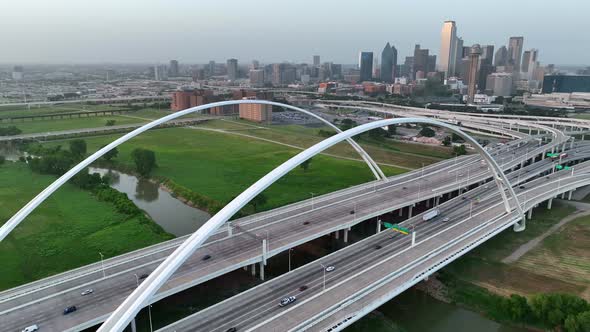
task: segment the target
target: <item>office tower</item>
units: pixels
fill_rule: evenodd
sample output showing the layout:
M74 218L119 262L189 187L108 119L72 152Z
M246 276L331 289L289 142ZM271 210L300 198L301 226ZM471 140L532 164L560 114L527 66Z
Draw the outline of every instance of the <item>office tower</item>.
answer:
M470 61L469 70L468 77L469 75L468 98L468 103L472 103L474 100L474 96L476 92L476 87L478 80L478 73L479 59L482 52L480 45L476 44L472 46L471 51L469 57Z
M163 80L167 79L167 73L166 66L164 65L155 65L153 68L153 74L154 78L156 81Z
M590 75L564 75L558 74L556 75L548 75L544 76L542 91L544 93L554 93L552 92L561 93L588 92L590 92Z
M513 81L513 75L510 73L495 73L488 75L486 86L486 90L491 94L495 96L502 96L507 97L512 95Z
M414 57L412 56L410 57L405 57L404 64L401 66L400 71L400 76L409 77L411 78L411 73L414 63Z
M263 87L265 82L264 75L264 70L260 69L252 69L249 71L250 85L253 87Z
M495 54L494 65L497 66L506 66L508 63L508 50L505 46L501 46Z
M259 61L257 60L252 60L251 67L250 69L259 69L260 65Z
M177 60L171 60L170 63L169 72L169 76L172 77L178 77L179 75L179 64Z
M394 78L395 65L394 60L394 53L392 48L388 42L384 48L381 55L382 60L380 74L381 81L389 83L393 82Z
M361 52L359 56L360 79L361 83L363 81L368 81L372 80L372 74L373 56L373 52Z
M437 56L435 55L429 55L428 60L427 73L434 72L436 72L436 66Z
M340 64L335 64L331 63L330 66L330 78L335 80L343 78L342 77L342 65Z
M444 72L446 77L450 77L454 75L456 61L457 57L456 53L457 41L456 29L456 25L454 21L445 21L442 28L441 37L441 46L439 56L439 71Z
M414 51L414 60L412 72L412 76L415 77L415 73L419 71L426 73L428 69L429 57L429 50L427 49L421 49L420 45L416 43Z
M480 48L482 48L481 63L483 65L487 65L492 66L493 64L494 49L494 45L484 45Z
M200 80L204 80L206 76L205 73L205 69L201 68L196 68L191 70L193 71L191 72L192 76L192 80L196 82Z
M215 61L211 60L208 65L208 72L209 76L213 76L216 75L216 65Z
M296 71L294 67L288 64L282 63L278 64L272 64L272 85L284 85L294 83L296 79Z
M227 72L228 80L233 81L237 79L238 77L238 60L236 59L228 59L227 62Z
M528 68L531 56L531 51L529 50L526 51L525 50L522 56L522 61L521 68L522 72L528 72Z
M12 79L15 80L23 80L24 76L24 70L22 66L14 66L12 74Z
M374 56L373 60L373 64L372 69L373 69L372 76L374 80L379 80L380 78L380 73L379 60L377 56Z
M538 61L538 50L536 49L532 49L524 52L523 55L521 70L525 75L524 78L528 79L532 79L533 78L533 74L538 66L537 59Z
M395 81L395 77L397 77L399 76L398 65L398 53L397 49L393 46L391 46L392 51L393 55L393 74L392 76Z
M454 66L452 71L453 75L451 76L458 76L459 66L461 66L463 59L469 55L469 49L468 47L466 51L464 51L464 42L462 38L456 38L454 46L454 50L455 58Z
M508 65L513 66L513 71L517 73L520 71L520 67L522 59L522 54L524 41L524 37L510 37L509 41L508 54Z
M320 66L320 55L314 55L313 58L313 65L316 67Z

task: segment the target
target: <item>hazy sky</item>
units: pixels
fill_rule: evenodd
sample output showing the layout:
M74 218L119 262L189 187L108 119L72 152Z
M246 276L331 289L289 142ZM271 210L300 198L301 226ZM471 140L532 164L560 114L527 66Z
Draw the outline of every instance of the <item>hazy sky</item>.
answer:
M0 0L0 63L90 63L113 62L138 63L164 63L174 58L186 63L204 63L211 59L221 62L230 57L238 58L241 64L256 59L266 63L280 61L311 62L312 54L321 54L322 60L348 64L356 62L360 50L380 52L387 41L396 46L401 57L408 55L416 42L438 54L440 45L440 30L444 20L453 18L457 23L459 36L463 37L466 45L474 43L504 45L512 34L525 36L525 48L539 48L541 63L572 64L590 64L590 0L372 0L296 0L62 0Z

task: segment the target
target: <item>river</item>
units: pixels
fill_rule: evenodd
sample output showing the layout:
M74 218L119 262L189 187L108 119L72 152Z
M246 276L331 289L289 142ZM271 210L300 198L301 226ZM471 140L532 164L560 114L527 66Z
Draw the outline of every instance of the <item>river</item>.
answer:
M139 179L132 175L117 171L102 168L90 167L89 172L103 175L108 175L111 180L110 186L115 189L126 194L138 207L146 212L151 218L168 232L177 236L189 234L195 231L209 219L210 215L206 212L189 206L183 203L164 190L160 188L159 184L153 182L145 179Z

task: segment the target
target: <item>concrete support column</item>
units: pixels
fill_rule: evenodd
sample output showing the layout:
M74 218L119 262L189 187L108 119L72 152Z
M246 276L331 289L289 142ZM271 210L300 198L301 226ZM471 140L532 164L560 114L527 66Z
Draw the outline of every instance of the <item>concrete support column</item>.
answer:
M131 325L131 328L132 332L137 332L136 322L135 318L133 318L130 325Z
M246 271L248 271L248 266L247 265L242 268Z
M267 241L268 240L264 239L262 241L262 262L265 266L267 263L267 247Z
M410 205L408 208L408 218L412 218L413 206L414 205Z
M543 149L542 155L542 159L540 160L544 160L546 155L546 153Z
M561 195L561 199L565 199L565 193L564 191Z
M343 241L344 243L348 243L348 229L344 229L343 232Z
M430 199L427 199L425 205L426 203L426 208L430 208Z
M416 232L414 230L412 233L411 243L411 247L414 247L415 245L416 236Z
M571 200L572 198L573 190L570 190L568 193L568 200Z
M529 127L529 134L530 136L532 132L532 128L530 127Z
M256 263L255 263L251 265L251 268L252 276L254 276L255 278L256 274Z
M403 208L400 208L399 211L399 216L402 217L403 213Z
M263 262L260 262L260 277L261 281L264 281L265 279L264 270L264 266Z
M550 210L552 206L552 204L553 198L551 198L550 200L549 198L547 205L547 209Z
M585 135L583 134L582 133L581 140L584 140L585 139Z
M574 141L575 139L573 136L570 143L570 149L573 149L574 145Z
M440 196L437 196L435 199L435 206L438 206L440 201Z
M335 239L337 239L338 241L339 237L339 230L338 230L336 231L335 232Z
M527 218L530 220L531 218L532 220L532 213L533 209L531 208L528 212Z
M379 220L377 220L377 224L376 233L380 233L381 231L381 221Z

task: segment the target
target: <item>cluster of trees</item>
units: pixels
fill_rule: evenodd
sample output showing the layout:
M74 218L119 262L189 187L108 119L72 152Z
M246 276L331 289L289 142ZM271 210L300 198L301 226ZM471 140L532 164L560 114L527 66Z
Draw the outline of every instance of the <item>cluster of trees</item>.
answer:
M116 122L116 120L112 119L108 120L107 120L105 124L107 126L114 126Z
M324 138L330 137L336 134L337 133L333 131L320 129L318 132L318 135L321 137L326 137Z
M419 135L425 137L433 137L437 134L436 133L433 129L426 125L423 125L421 131L420 129Z
M0 136L9 136L18 135L22 133L22 130L21 130L15 126L9 126L7 127L0 127Z
M155 152L147 149L139 148L135 148L132 152L131 156L136 166L136 170L141 176L146 177L150 174L153 169L157 167L156 163L156 159Z
M467 154L467 151L465 145L461 144L461 145L453 147L453 153L459 156Z
M179 196L186 200L190 202L198 208L207 211L212 215L216 213L223 208L224 205L220 202L196 192L193 191L185 187L180 185L169 179L164 181L164 185L176 196Z

